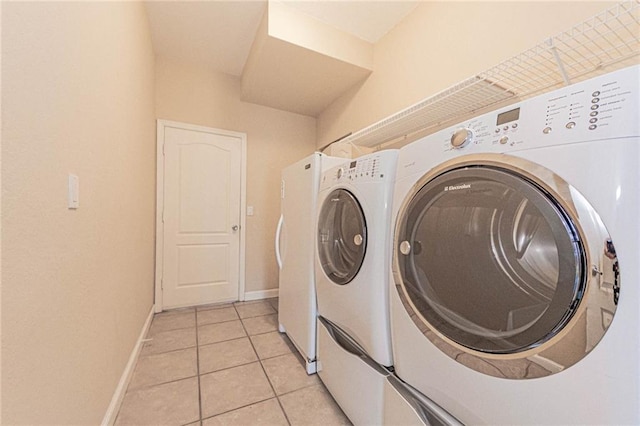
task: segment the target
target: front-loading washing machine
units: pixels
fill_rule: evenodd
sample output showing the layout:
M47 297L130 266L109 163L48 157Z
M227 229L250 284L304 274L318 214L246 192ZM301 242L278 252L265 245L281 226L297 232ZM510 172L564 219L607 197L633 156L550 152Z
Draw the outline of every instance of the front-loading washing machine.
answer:
M392 355L389 316L389 270L391 254L390 226L393 185L398 150L385 150L363 156L326 171L321 178L318 208L316 242L316 283L319 319L318 328L318 374L348 417L356 424L378 424L382 423L383 390L388 367L392 365Z
M394 227L391 304L395 375L464 424L640 424L640 415L640 195L640 140L639 95L640 67L634 66L566 87L478 117L426 137L400 149L394 197Z

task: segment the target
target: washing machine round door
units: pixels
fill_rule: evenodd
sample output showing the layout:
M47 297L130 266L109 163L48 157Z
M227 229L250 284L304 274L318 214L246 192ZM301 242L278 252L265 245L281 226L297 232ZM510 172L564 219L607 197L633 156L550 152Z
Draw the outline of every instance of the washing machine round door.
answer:
M519 163L520 168L492 161L451 165L421 181L402 208L398 218L394 256L400 275L398 288L408 310L420 327L432 331L425 334L450 356L479 371L500 377L529 378L551 374L571 365L586 354L604 334L603 322L587 324L587 305L594 309L604 309L613 316L619 291L618 268L613 245L596 213L576 191L555 175L523 160L514 158L510 163ZM601 279L589 286L590 279L602 268L609 268L608 283ZM531 366L521 361L525 359L554 359ZM476 357L476 362L471 362L462 353ZM554 176L549 186L543 176ZM583 212L592 215L582 222ZM531 169L536 169L542 178L538 179ZM588 265L594 261L595 272ZM570 194L571 200L560 194Z
M324 202L318 218L318 232L317 236L319 261L324 271L331 281L340 285L348 284L356 276L362 265L365 256L367 241L366 223L362 209L354 195L345 189L336 189L330 193Z

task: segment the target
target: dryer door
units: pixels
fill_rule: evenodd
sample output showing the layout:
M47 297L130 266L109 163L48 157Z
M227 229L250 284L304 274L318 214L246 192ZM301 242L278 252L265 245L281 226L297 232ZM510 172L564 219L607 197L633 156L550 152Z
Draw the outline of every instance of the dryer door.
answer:
M324 202L318 218L318 253L321 266L326 275L335 283L341 285L347 284L356 276L362 265L365 256L367 241L367 235L366 224L362 208L352 193L344 189L336 189L330 193Z
M576 324L579 312L584 312L583 299L605 300L604 308L613 315L617 301L615 289L620 283L598 284L595 295L586 296L591 272L589 268L589 241L571 211L578 200L581 209L589 209L588 204L567 185L556 194L545 184L510 167L501 167L488 162L448 168L424 182L401 210L396 235L396 259L401 278L400 289L411 315L425 324L454 348L475 355L498 367L494 374L499 376L522 375L518 369L508 368L508 364L540 353L547 343L560 344L553 352L559 352L564 339L565 353L549 364L558 365L560 369L575 362L591 349L574 354L579 341L599 340L604 332L602 324ZM611 242L609 263L601 259L608 237L599 219L595 231L587 224L593 237L595 265L607 265L612 270L618 267ZM548 369L531 369L534 376L551 374ZM562 200L560 192L574 195L573 200ZM475 369L488 372L484 362ZM586 212L597 218L593 209ZM554 185L562 182L556 175Z

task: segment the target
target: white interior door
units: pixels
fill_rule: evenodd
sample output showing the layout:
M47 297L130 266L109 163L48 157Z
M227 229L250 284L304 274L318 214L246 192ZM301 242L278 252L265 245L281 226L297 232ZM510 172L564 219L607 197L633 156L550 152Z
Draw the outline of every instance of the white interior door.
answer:
M163 140L163 176L158 182L159 187L158 196L162 198L161 233L161 265L160 300L156 299L162 309L226 301L239 299L241 263L241 247L243 188L243 169L244 135L187 125L183 127L165 122L159 125L159 135Z

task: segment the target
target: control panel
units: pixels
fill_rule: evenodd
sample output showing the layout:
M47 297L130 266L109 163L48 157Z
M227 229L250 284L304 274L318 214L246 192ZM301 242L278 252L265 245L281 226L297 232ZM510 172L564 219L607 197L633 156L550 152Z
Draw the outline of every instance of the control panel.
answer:
M524 149L548 145L570 143L616 137L639 136L640 131L639 108L640 86L640 66L633 66L566 87L478 117L426 137L435 141L445 151L456 153L491 152L504 152L514 149Z
M397 150L385 150L357 158L328 170L323 175L321 181L321 189L340 183L353 183L376 182L394 178L394 174L397 155Z
M355 160L349 163L348 168L345 173L347 179L353 180L360 179L366 179L370 177L379 177L380 161L379 156L373 156L360 160Z

